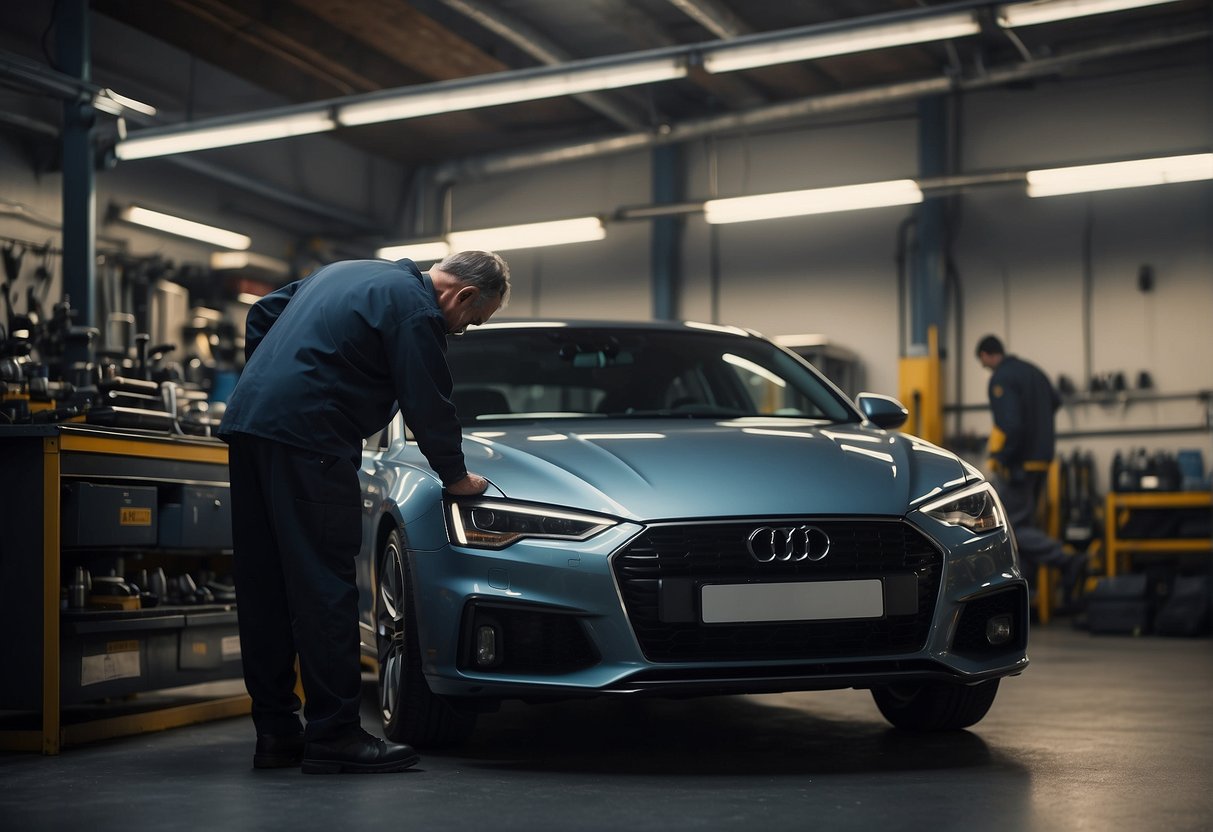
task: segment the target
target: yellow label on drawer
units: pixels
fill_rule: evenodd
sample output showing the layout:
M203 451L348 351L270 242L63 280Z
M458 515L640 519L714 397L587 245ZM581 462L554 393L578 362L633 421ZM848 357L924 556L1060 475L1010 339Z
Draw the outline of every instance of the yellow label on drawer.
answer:
M194 642L191 647L193 654L201 656L206 656L208 652L208 646L206 642Z
M125 526L150 526L152 521L152 513L150 508L127 508L120 508L120 525Z
M111 653L139 651L139 640L124 640L122 641L112 641L106 643L106 652Z

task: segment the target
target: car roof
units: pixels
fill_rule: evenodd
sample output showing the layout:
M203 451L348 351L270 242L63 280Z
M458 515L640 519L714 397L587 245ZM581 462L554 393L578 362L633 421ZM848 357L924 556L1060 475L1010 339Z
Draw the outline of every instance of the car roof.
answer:
M540 319L496 319L486 324L470 329L487 331L517 329L637 329L664 331L704 331L725 333L745 337L764 337L756 331L729 325L711 324L692 321L634 321L615 319L584 319L551 317Z

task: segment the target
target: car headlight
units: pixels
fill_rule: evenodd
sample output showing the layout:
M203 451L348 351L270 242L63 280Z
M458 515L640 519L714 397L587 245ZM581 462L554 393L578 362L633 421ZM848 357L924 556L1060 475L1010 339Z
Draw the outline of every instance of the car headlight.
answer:
M982 534L1003 527L1005 523L1005 516L1000 502L991 484L987 482L981 482L922 506L921 512L935 519L950 526L962 526L977 534Z
M544 507L489 500L450 500L447 504L449 542L464 546L478 548L501 549L525 538L583 541L616 524L615 520L601 516L578 513Z

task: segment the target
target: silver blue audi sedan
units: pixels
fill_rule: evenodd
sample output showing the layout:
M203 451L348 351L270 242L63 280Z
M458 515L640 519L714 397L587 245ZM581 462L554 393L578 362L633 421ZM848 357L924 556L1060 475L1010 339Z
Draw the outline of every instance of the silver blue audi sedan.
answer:
M478 717L507 699L538 701L601 695L707 695L853 688L870 690L881 713L898 728L923 731L968 728L988 713L1001 679L1027 668L1028 594L1000 502L979 471L945 449L897 431L907 417L903 406L888 397L862 393L854 403L805 361L751 331L704 324L557 321L489 324L450 341L448 354L469 469L489 478L492 487L478 498L448 496L400 421L367 443L362 466L364 542L359 561L364 656L378 667L381 713L388 738L421 746L451 744L469 736Z

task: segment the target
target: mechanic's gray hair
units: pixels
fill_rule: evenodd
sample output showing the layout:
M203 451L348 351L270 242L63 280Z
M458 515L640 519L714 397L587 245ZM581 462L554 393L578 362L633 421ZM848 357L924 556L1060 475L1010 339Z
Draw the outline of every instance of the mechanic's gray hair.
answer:
M471 250L454 253L447 257L435 267L452 275L467 285L480 289L481 298L477 306L501 298L501 306L505 306L510 292L510 272L508 264L497 253Z

